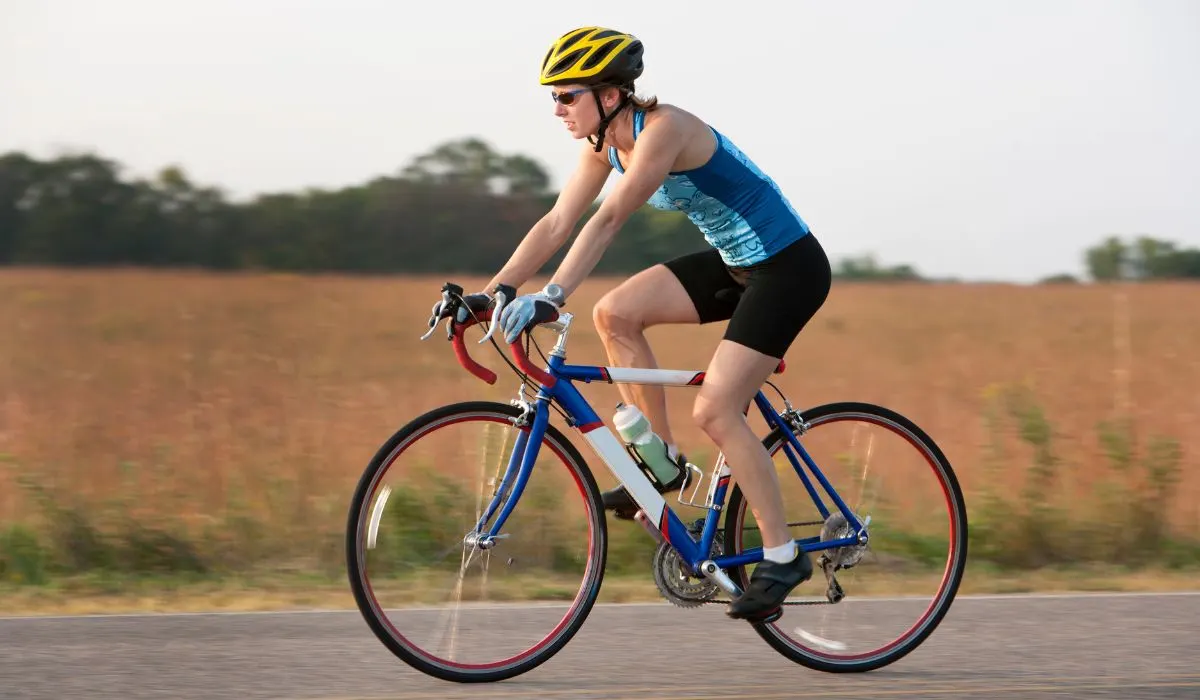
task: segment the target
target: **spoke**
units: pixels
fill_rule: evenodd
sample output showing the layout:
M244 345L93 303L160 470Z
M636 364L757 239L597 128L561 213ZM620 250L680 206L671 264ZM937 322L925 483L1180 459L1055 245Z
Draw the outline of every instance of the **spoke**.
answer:
M859 495L854 507L854 512L856 516L862 516L862 507L866 494L867 487L866 482L870 467L871 457L873 453L875 434L873 429L869 436L866 451L866 456L863 462L863 467L859 485Z
M450 601L452 606L442 617L449 616L449 638L446 650L446 660L457 661L458 627L466 574L480 549L476 543L469 546L464 544L456 545L462 547L459 570L455 582L454 590ZM490 485L486 477L490 448L492 441L489 437L492 425L488 424L484 430L482 450L479 461L478 478L478 486L476 496L475 519L478 523L484 512L484 497L487 486L492 485L498 488L500 471L504 462L505 447L509 430L503 429L500 448L496 455L496 467ZM480 556L482 574L479 591L481 601L487 601L488 574L490 567L490 552L485 550ZM437 638L432 646L440 649L446 636L446 627ZM497 492L493 487L492 496Z
M455 651L457 639L457 626L461 605L461 598L465 571L469 566L471 558L468 554L467 549L464 545L460 559L460 567L450 602L452 607L439 616L440 622L446 621L449 616L448 624L439 624L439 633L431 646L436 649L441 649L446 635L446 630L450 629L450 638L446 658L451 661L455 660ZM472 545L471 554L476 550Z

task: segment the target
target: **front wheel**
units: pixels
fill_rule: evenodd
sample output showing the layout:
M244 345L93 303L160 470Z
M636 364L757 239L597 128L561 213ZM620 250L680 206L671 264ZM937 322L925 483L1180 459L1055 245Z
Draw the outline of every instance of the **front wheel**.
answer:
M809 668L829 672L865 672L890 664L910 653L928 637L948 612L963 577L967 553L967 518L963 495L950 463L932 439L908 419L888 409L870 404L845 402L820 406L802 414L801 453L778 428L762 440L778 474L789 529L795 539L820 542L852 535L845 516L807 463L810 459L861 524L869 516L868 543L811 551L814 577L796 588L785 605L783 617L770 623L754 625L757 633L782 655ZM731 554L762 546L757 524L740 487L734 486L728 502L724 540ZM752 571L752 565L729 569L730 576L744 589ZM813 493L824 503L825 513L817 507ZM807 487L797 470L809 479Z
M603 576L607 547L606 523L597 486L581 455L559 430L548 423L526 483L496 539L478 537L505 507L519 484L517 475L534 415L523 421L521 409L496 402L477 401L449 405L427 412L394 434L378 451L359 480L349 511L346 548L349 580L359 610L378 639L399 658L420 671L445 680L461 682L495 681L523 674L551 658L579 630L595 602Z

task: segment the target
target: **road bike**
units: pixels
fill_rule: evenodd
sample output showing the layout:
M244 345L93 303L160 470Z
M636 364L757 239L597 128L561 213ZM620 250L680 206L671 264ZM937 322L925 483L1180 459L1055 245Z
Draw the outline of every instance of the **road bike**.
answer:
M348 513L346 550L349 581L358 607L369 628L394 655L426 674L457 683L496 681L523 674L552 658L580 629L598 599L610 550L609 528L593 472L573 442L549 420L554 409L641 507L634 519L652 536L655 549L649 561L660 596L681 609L699 609L740 596L762 552L755 519L730 467L718 452L703 500L697 500L706 473L689 462L677 503L699 510L694 522L681 517L656 487L635 450L618 438L583 396L577 383L639 383L688 388L703 385L704 371L567 364L566 349L573 314L560 313L510 343L511 361L492 337L502 302L459 323L452 312L463 302L462 288L449 282L441 289L447 306L446 332L461 366L490 385L498 376L470 357L463 335L469 327L486 323L485 336L521 380L516 399L467 401L441 406L413 419L382 444L358 481ZM762 443L773 458L788 512L788 528L811 530L796 543L814 557L814 577L797 588L776 616L750 625L777 653L806 667L827 672L865 672L896 662L923 643L947 614L962 580L967 554L967 513L955 472L941 450L921 428L897 412L868 402L834 402L799 412L771 380L766 383L784 403L777 409L761 388L752 401L767 425ZM528 356L534 330L554 332L558 339L541 367ZM469 488L454 485L458 476L474 481ZM891 445L905 449L895 455L882 453Z

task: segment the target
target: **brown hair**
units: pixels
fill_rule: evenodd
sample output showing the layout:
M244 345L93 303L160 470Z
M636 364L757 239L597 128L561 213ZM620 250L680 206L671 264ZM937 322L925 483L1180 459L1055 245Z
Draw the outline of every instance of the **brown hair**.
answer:
M656 96L648 98L639 98L635 93L635 88L633 83L629 83L623 87L628 97L630 104L638 110L647 111L651 111L658 106L658 100Z

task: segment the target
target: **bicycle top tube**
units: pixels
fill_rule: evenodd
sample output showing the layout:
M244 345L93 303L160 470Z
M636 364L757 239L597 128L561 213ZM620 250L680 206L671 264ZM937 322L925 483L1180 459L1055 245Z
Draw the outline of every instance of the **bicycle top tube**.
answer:
M588 380L603 380L620 383L681 384L696 386L702 385L705 375L704 371L677 371L658 369L617 368L595 365L572 365L560 367L564 377ZM455 353L460 365L489 384L494 384L497 377L493 371L483 366L471 357L465 343L464 334L466 329L484 321L490 321L493 315L493 309L489 309L462 323L453 321L452 337ZM559 372L552 367L549 372L538 367L532 363L520 338L508 344L517 366L528 375L545 387L552 387L557 383ZM565 346L573 315L569 313L556 313L554 317L537 325L557 331L558 339L550 354L561 358L565 357ZM786 362L782 358L773 373L780 374L786 370ZM481 342L486 342L490 333ZM682 379L673 376L678 373Z

